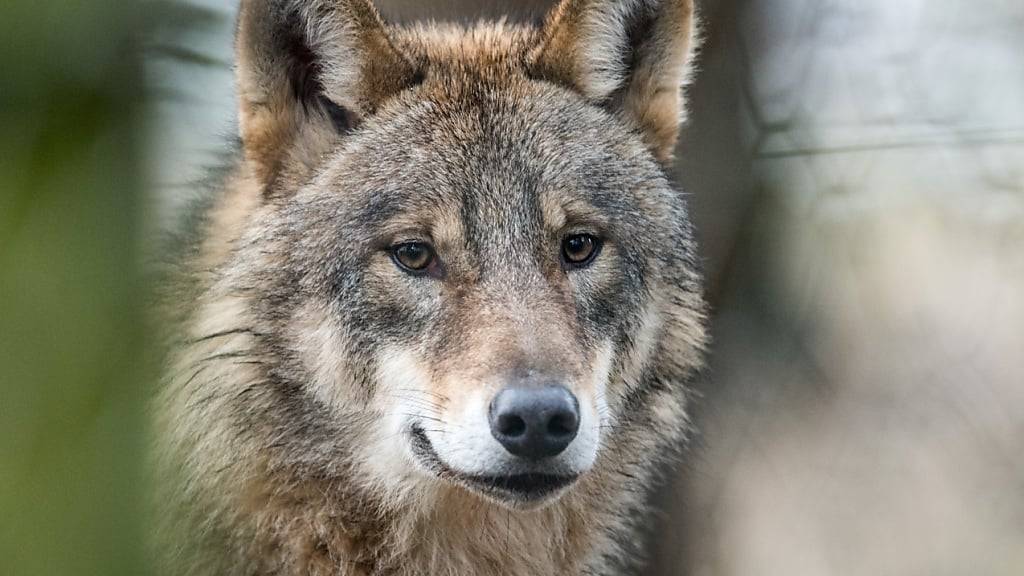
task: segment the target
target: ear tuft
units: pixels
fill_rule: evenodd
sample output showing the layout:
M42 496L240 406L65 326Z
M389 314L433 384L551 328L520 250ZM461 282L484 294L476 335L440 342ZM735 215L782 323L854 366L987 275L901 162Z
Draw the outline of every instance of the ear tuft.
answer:
M654 155L663 162L670 160L685 111L682 89L688 78L695 41L695 20L692 0L563 0L551 13L541 31L541 41L530 57L531 72L537 77L559 83L575 90L592 102L610 109L636 128Z

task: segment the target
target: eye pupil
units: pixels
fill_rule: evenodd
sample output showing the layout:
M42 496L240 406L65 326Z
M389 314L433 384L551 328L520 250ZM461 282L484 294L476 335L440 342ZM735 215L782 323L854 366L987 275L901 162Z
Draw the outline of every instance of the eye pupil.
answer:
M562 252L564 261L569 264L580 265L589 263L596 255L599 245L599 241L593 236L586 234L577 234L566 238L563 242Z
M393 249L393 256L400 267L412 271L422 271L428 268L434 259L434 254L432 249L424 243L406 243L398 246Z

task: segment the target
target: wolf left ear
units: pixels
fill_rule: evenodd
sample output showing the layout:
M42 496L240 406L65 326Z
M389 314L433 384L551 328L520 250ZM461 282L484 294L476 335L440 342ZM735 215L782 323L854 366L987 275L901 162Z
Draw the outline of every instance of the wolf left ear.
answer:
M344 133L354 128L387 98L416 83L419 77L418 70L392 44L384 24L370 0L241 0L236 38L236 79L239 98L240 128L245 157L263 186L265 195L274 195L282 179L300 179L311 171Z
M563 0L551 13L541 31L541 42L530 55L529 66L534 76L560 83L577 91L593 102L607 107L638 129L646 144L659 161L668 162L671 158L685 110L682 88L688 76L694 42L695 22L692 0Z

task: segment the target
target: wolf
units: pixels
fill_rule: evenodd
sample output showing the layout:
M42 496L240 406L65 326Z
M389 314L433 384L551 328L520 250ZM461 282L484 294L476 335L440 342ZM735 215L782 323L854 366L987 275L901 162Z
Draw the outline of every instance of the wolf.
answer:
M240 141L238 158L199 214L192 240L181 254L166 303L173 342L154 412L162 570L172 574L358 576L620 574L637 568L647 497L664 462L677 454L688 429L688 383L701 366L706 336L702 282L685 198L666 177L685 108L683 88L693 64L695 17L691 0L563 0L540 23L387 24L369 0L242 0L236 40Z

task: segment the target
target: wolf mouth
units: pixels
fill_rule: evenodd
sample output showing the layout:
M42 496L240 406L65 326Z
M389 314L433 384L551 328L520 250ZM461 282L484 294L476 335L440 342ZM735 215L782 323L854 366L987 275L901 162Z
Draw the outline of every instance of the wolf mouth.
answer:
M538 503L552 496L571 485L578 479L578 474L555 474L544 472L524 472L490 475L474 475L458 472L449 467L438 455L424 430L414 424L411 429L413 452L418 459L441 478L466 486L498 500L523 504Z

